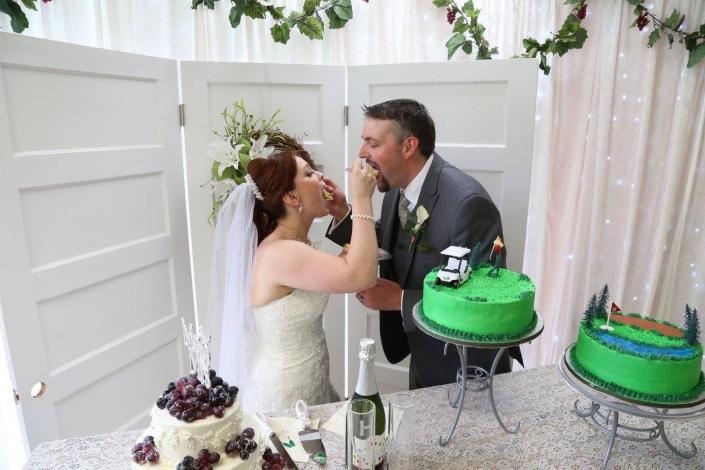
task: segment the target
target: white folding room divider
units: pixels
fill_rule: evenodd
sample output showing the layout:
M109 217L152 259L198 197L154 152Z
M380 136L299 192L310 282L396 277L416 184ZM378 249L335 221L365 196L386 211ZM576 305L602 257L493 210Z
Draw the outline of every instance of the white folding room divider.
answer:
M194 321L180 140L176 62L0 33L0 303L16 389L31 448L46 440L145 426L149 406L167 383L186 369L182 356L179 316Z

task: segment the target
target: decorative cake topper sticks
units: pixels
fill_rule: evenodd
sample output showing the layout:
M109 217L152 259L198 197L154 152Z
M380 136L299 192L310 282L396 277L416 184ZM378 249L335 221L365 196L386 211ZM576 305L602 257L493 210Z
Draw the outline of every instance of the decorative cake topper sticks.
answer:
M205 387L210 388L210 363L211 361L209 347L211 337L205 332L205 328L201 325L194 330L193 324L189 323L188 328L183 318L181 319L184 344L187 349L189 356L191 372L196 374L198 379Z

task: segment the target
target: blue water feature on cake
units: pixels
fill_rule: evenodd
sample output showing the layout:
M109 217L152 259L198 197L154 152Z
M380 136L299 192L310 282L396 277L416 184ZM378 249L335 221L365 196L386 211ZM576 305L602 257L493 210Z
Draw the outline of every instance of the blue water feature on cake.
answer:
M634 343L628 340L611 335L603 331L595 331L594 334L603 341L607 343L616 345L626 350L647 355L651 354L668 357L692 357L694 354L694 350L692 347L678 348L665 348Z

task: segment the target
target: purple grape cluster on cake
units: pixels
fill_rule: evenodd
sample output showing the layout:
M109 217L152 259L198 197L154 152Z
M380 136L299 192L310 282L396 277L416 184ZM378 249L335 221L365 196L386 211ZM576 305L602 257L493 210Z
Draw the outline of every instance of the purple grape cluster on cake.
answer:
M247 460L251 454L256 450L257 444L254 438L255 432L253 428L246 428L241 433L241 434L230 440L226 443L225 452L229 455L239 455L242 460Z
M210 451L207 449L201 449L196 457L188 455L183 458L181 462L177 464L176 469L179 470L212 470L214 465L218 463L220 459L220 453Z
M222 418L225 413L225 409L233 405L239 390L237 386L231 386L221 378L217 376L215 371L211 369L209 375L211 386L207 387L201 383L197 376L193 374L179 378L174 382L170 382L167 388L157 400L155 405L160 409L167 409L170 415L179 420L189 423L213 415L217 418Z
M279 453L275 453L267 446L262 456L263 458L263 462L261 466L261 470L280 470L288 468L285 460Z
M154 439L152 436L146 436L143 441L134 445L132 451L133 461L141 465L148 462L151 463L158 463L159 461L160 455L155 446Z

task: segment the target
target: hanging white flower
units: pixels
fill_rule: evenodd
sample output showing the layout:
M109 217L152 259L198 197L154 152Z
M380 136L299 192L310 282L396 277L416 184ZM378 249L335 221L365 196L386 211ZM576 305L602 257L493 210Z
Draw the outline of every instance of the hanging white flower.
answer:
M268 137L266 134L262 133L259 139L251 139L251 147L249 155L251 159L260 158L266 158L274 151L274 147L265 147Z
M212 181L212 193L215 199L219 199L227 197L234 188L235 188L236 184L235 180L231 179L226 179L218 181Z
M238 168L240 161L239 153L243 146L242 144L239 144L234 147L227 141L219 141L210 143L210 149L207 153L207 156L213 160L219 162L218 171L218 175L222 176L224 170L230 167Z

